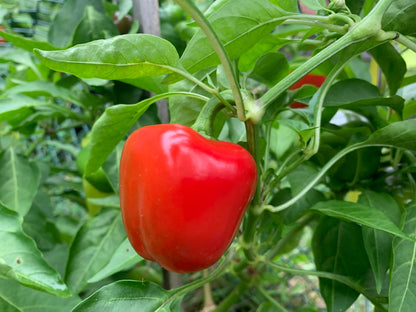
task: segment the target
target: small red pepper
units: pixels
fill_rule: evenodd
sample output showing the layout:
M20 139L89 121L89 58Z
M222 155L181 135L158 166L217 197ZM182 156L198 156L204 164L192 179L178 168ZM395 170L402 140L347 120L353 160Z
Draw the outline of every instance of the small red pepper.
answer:
M143 127L131 134L127 140L123 149L120 165L120 199L122 216L128 237L135 250L144 258L155 261L168 270L183 273L201 270L211 266L222 256L233 240L238 230L244 214L254 194L257 180L257 171L255 163L249 152L239 145L232 143L207 139L189 127L175 124L163 124Z

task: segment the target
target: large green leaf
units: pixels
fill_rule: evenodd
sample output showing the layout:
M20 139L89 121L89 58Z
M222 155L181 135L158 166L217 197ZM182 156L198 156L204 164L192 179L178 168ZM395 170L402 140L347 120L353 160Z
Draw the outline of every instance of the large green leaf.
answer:
M414 291L416 288L416 244L407 240L396 237L393 242L393 250L390 285L389 302L389 311L400 312L409 312L414 311L416 304L416 296ZM403 232L414 237L416 234L416 206L412 206L407 208L403 224Z
M350 221L392 234L399 237L416 242L416 238L413 238L403 232L380 210L375 207L351 202L336 200L330 200L321 202L311 207L311 210L333 217L345 220Z
M268 1L258 0L232 0L225 2L221 2L221 6L209 15L208 20L211 24L218 37L223 44L231 59L236 59L263 37L268 35L273 28L281 22L285 12L280 8ZM219 64L219 60L204 33L200 29L190 41L185 50L181 58L181 63L189 72L193 73L205 68Z
M103 287L74 308L73 312L95 312L112 311L135 312L139 311L144 312L177 312L181 311L180 307L172 302L170 302L172 295L172 291L166 291L156 284L147 282L129 281L119 281Z
M5 312L70 312L80 301L79 297L62 298L42 292L28 288L10 280L0 279L0 311Z
M384 15L382 21L382 29L389 31L394 31L399 32L404 35L416 35L416 23L414 22L416 18L416 2L412 0L394 0Z
M70 73L82 78L97 78L113 80L126 79L132 79L149 76L156 76L171 73L173 68L178 66L179 56L174 46L166 40L152 35L144 34L127 34L107 39L98 40L83 44L78 45L65 50L55 51L45 51L34 49L35 53L44 64L54 70Z
M40 179L40 173L39 169L35 163L31 162L26 158L17 154L15 150L11 148L0 154L0 201L8 207L16 211L23 216L27 213L38 190Z
M24 285L50 293L62 297L68 297L70 293L67 287L63 282L58 274L45 260L32 239L25 234L22 229L23 218L15 212L0 203L0 239L2 243L0 247L0 277L13 279Z
M392 241L394 236L386 232L365 226L362 227L365 248L373 271L376 283L377 292L380 293L383 285L386 281L387 274L386 273L390 265L390 257L392 249ZM400 208L395 200L389 195L385 193L378 193L368 190L366 190L360 195L358 203L366 206L375 208L383 212L394 224L399 225L401 216Z
M93 276L108 263L120 244L122 243L126 236L121 217L120 211L116 210L105 210L88 221L78 232L71 246L70 252L66 269L65 279L69 287L74 294L79 293L87 284L89 279Z
M312 246L317 270L348 276L356 280L364 280L370 268L363 244L361 229L358 225L323 216L316 229L313 237ZM357 291L337 281L323 278L319 278L320 290L327 306L327 311L331 312L344 311L355 301L359 294Z

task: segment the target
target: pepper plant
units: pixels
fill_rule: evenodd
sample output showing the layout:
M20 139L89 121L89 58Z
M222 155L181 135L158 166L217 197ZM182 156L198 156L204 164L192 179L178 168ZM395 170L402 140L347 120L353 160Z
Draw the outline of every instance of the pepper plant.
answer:
M62 124L67 119L92 126L84 142L89 147L82 165L82 179L92 182L98 173L103 174L111 191L99 197L86 194L95 211L82 214L72 235L67 235L68 250L43 251L36 236L34 242L26 233L30 219L44 213L38 199L59 186L50 184L52 173L33 159L33 148L23 156L11 148L2 150L0 167L2 260L0 287L0 304L12 311L23 311L40 300L66 311L193 311L204 308L214 311L287 311L294 309L284 300L281 274L318 277L320 292L327 311L346 311L362 294L379 311L413 311L416 301L413 292L416 282L415 232L416 72L416 3L412 0L307 0L301 2L317 14L301 14L296 0L218 0L206 7L197 1L175 0L175 10L181 18L174 28L179 41L174 44L165 38L135 33L114 36L115 28L108 26L106 33L85 40L82 30L99 20L100 6L90 7L72 38L58 36L49 43L30 40L8 33L0 32L3 38L28 51L26 63L41 81L19 89L27 96L15 96L11 87L1 101L0 120L9 122L3 133L18 131L22 135L31 134L46 117L59 117ZM124 141L137 128L161 122L151 112L161 100L168 100L170 123L191 127L210 140L237 143L249 152L257 167L256 188L239 228L231 228L236 237L218 262L204 270L183 274L183 286L171 289L161 288L158 264L143 259L133 251L124 229L118 200L120 184L123 188L122 201L145 201L125 196L137 179L123 166L123 181L119 181L119 164ZM130 219L125 224L130 239L144 227L147 233L167 223L174 238L191 229L206 231L206 224L212 224L212 235L223 240L217 230L237 224L203 209L207 220L195 217L206 203L198 205L197 188L176 188L172 196L169 176L156 177L161 191L180 203L189 197L196 198L194 212L188 208L176 228L171 218L175 212L164 208L165 215L148 210L145 225ZM163 237L151 236L152 251L159 257L140 252L146 258L174 264L178 253L198 258L192 251L204 249L203 242L188 236L183 239L191 244L166 247L162 242L170 234L165 231ZM308 243L314 258L314 269L300 268L282 261L284 256L294 250L308 231L313 235ZM114 101L115 94L109 93L108 82L147 91L153 94L134 103ZM141 169L163 174L157 161L175 159L155 154L153 164L147 160ZM79 111L55 103L37 104L46 96L74 103ZM211 198L201 189L205 201L212 200L213 205L229 194L226 186ZM184 169L177 168L174 181L192 178L183 161ZM45 232L65 233L61 225L44 223ZM153 190L145 202L165 201ZM210 178L208 162L196 167ZM318 311L319 306L304 306L302 311ZM16 296L12 289L21 289L25 297ZM30 186L22 191L25 173ZM186 144L174 147L180 151L188 149ZM140 185L140 194L146 194L146 185ZM149 154L155 149L148 147L142 149ZM76 129L77 125L70 123L64 127ZM318 84L312 77L324 77ZM129 209L134 210L135 203L128 202ZM138 270L145 273L134 279ZM242 198L231 198L230 202L237 202ZM126 163L134 167L134 159ZM80 44L74 38L84 38Z

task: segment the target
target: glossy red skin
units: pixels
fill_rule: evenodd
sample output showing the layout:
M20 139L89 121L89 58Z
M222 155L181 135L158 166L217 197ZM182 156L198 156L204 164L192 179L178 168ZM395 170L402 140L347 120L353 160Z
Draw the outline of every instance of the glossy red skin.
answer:
M290 90L294 90L299 88L306 84L313 85L317 87L318 88L322 85L326 78L326 76L322 75L310 74L308 74L299 80L288 89ZM308 106L309 105L299 102L294 102L290 104L291 109L292 108L304 108Z
M155 261L168 270L182 273L198 271L211 266L222 256L233 240L239 227L244 214L254 194L257 180L257 170L254 160L246 150L237 144L207 139L189 127L173 124L163 124L140 128L130 135L124 146L120 166L120 197L123 220L129 240L138 254L149 260Z

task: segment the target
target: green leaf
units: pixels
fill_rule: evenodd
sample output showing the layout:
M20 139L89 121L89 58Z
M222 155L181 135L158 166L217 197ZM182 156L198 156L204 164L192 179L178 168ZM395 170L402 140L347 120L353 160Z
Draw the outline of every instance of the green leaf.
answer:
M334 218L323 217L318 224L313 237L312 246L317 270L348 276L358 280L363 280L370 268L363 244L361 230L360 226L355 224L341 221ZM319 279L321 293L327 306L327 311L331 312L344 311L355 301L359 294L357 291L339 282L323 278Z
M95 172L103 163L117 145L125 136L136 121L148 108L152 104L161 99L173 96L194 96L198 97L198 95L182 92L172 93L174 92L161 94L132 105L118 105L107 108L93 126L91 132L91 148L88 161L87 162L85 175Z
M356 145L357 146L389 146L406 149L412 151L416 151L416 140L414 139L416 136L416 120L406 120L404 121L396 122L388 125L378 130L371 134L367 140L363 142Z
M40 177L40 173L39 169L35 163L31 162L26 158L16 153L14 149L10 148L9 149L0 154L0 201L8 207L23 216L28 212L39 187Z
M253 46L243 53L238 60L238 67L240 71L245 72L249 72L255 65L259 58L260 58L267 53L274 52L278 50L283 45L289 41L281 38L281 33L272 33L274 34L269 34L265 36Z
M60 10L56 15L53 22L50 27L48 35L48 41L54 45L63 48L67 47L72 45L72 40L79 24L83 18L85 10L89 6L93 6L97 12L105 13L105 9L101 0L66 0Z
M389 87L389 91L390 95L394 95L401 86L402 82L407 71L406 63L397 50L393 46L391 43L385 43L369 51L376 61L380 67L387 81Z
M0 203L0 239L2 243L0 251L0 277L13 279L26 286L44 291L57 296L68 297L70 293L67 287L62 281L59 275L45 260L32 239L25 234L22 229L23 218L15 212Z
M54 212L54 208L52 204L50 195L40 188L34 200L31 208L24 218L23 227L24 232L32 238L34 239L38 248L43 251L47 251L53 249L55 245L60 242L60 234L55 225L55 221L53 213Z
M280 159L282 158L289 149L293 147L294 142L296 142L299 137L296 131L294 131L292 127L289 127L279 121L280 122L274 122L271 132L270 143L270 148L273 153Z
M22 94L10 94L9 97L0 99L0 121L6 121L14 127L17 127L51 117L63 117L78 120L86 121L86 116L78 114L66 107L37 100Z
M405 312L409 312L414 310L416 303L416 297L414 291L416 287L416 244L407 240L396 237L393 241L393 253L392 258L390 286L389 299L389 311ZM416 232L416 206L411 206L406 209L403 220L403 232L415 238Z
M97 198L88 198L87 200L93 204L103 207L120 209L120 205L119 196L117 195L109 195L109 196Z
M291 186L291 192L293 196L297 194L309 183L309 179L306 177L312 177L316 175L318 171L318 170L314 164L310 163L302 163L293 170L288 174L288 180Z
M0 279L0 311L5 312L70 312L74 306L78 304L80 300L78 297L62 298L42 292L22 286L16 282L9 280Z
M89 279L105 266L110 260L114 253L125 238L125 233L121 216L120 211L114 210L105 210L88 221L78 232L71 246L68 262L66 269L65 279L69 287L73 293L79 293L87 284Z
M118 19L120 20L131 10L133 5L131 0L121 0L119 3L119 10Z
M268 35L273 28L283 21L284 12L278 7L274 5L269 1L255 0L230 0L213 12L208 18L208 20L228 53L231 60L236 59L263 37ZM219 60L204 33L200 29L192 38L186 48L181 58L182 65L191 73L219 64Z
M379 106L388 106L396 110L400 113L402 112L404 105L404 100L398 96L394 96L387 98L382 97L378 88L365 80L357 79L346 79L348 80L343 80L336 83L331 87L325 99L324 107L336 107L350 109L358 109L364 106L372 107Z
M416 23L414 23L416 16L416 2L409 0L394 0L385 13L382 19L382 26L383 30L399 32L404 35L416 35Z
M188 126L192 126L202 109L206 102L203 98L199 98L174 97L169 99L169 107L170 123L177 123ZM176 83L169 85L169 92L193 92L201 94L209 97L210 95L205 91L194 83L188 80L183 80ZM201 81L206 80L209 75L212 74L213 70L207 70L206 72L204 71L195 74L196 78L200 79Z
M392 250L392 242L394 236L385 232L365 226L362 227L365 248L373 271L376 283L377 292L380 293L383 285L386 280L387 275L386 273L390 265L390 257ZM358 203L381 210L391 220L397 225L400 223L401 214L400 209L396 201L389 195L385 193L377 193L373 191L367 190L360 195Z
M23 50L18 49L15 49L11 50L6 50L1 52L3 53L0 53L0 62L12 62L25 65L29 67L33 67L34 65L32 58L32 54L30 52Z
M81 107L86 107L100 104L102 102L99 98L83 92L78 92L74 90L63 87L55 83L47 81L35 80L37 81L29 81L19 85L13 87L6 90L3 94L8 96L12 96L18 94L23 94L34 97L43 96L50 96L55 98L59 98L70 102L75 104ZM84 102L88 101L88 103Z
M0 36L4 38L6 41L11 43L16 47L18 47L30 52L32 52L34 48L35 49L48 50L55 50L59 49L59 48L52 45L48 42L44 41L39 41L29 38L21 36L23 35L18 35L6 32L0 30Z
M92 277L87 281L90 283L94 283L104 279L104 278L108 277L117 272L128 269L143 259L143 258L138 255L134 250L127 238L120 244L120 245L114 253L110 260L105 267L104 267Z
M100 311L112 311L137 312L139 306L141 312L166 312L170 311L175 312L179 312L182 310L177 306L168 301L171 299L171 292L165 290L153 283L148 282L128 281L118 281L102 288L89 297L74 308L73 312Z
M363 7L366 0L347 0L345 1L347 6L350 10L353 13L359 15Z
M33 54L27 51L20 49L6 49L5 52L0 53L0 63L8 62L12 62L16 63L20 65L24 65L28 67L39 77L36 78L41 78L41 75L37 66L34 61Z
M380 210L375 207L360 204L351 202L336 200L330 200L328 201L321 202L311 207L311 210L333 217L345 220L350 221L392 234L399 237L416 242L416 239L409 236L404 233Z
M34 52L45 65L54 70L70 73L81 78L98 78L111 80L130 79L149 76L157 76L173 72L172 69L178 65L179 56L174 46L166 40L152 35L144 34L128 34L106 39L98 40L83 44L78 45L65 50L55 51L44 51L35 49Z
M253 70L249 73L249 77L254 79L269 86L273 86L274 85L283 78L289 74L289 65L284 54L279 52L275 52L266 54L259 58Z
M155 77L143 77L132 79L123 79L119 80L121 81L140 88L151 92L157 94L166 93L168 90L169 85L163 84L162 80L166 77L162 76L159 76Z
M94 40L103 39L119 35L119 31L109 16L102 12L97 11L94 7L89 5L86 8L83 19L80 22L74 34L73 40L73 44L77 44L89 42Z

